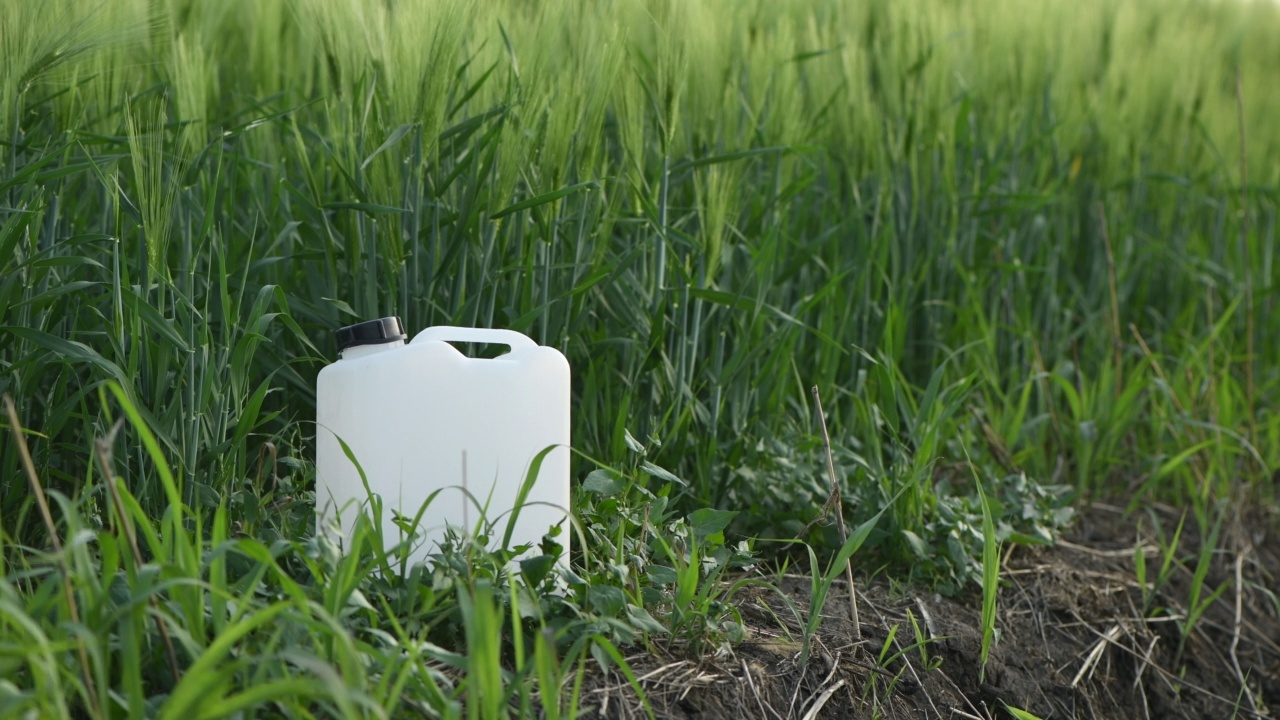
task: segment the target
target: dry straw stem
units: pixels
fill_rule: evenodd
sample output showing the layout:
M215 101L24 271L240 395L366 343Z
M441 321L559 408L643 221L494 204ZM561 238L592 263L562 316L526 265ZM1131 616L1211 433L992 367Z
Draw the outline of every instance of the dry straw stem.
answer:
M1191 691L1233 709L1237 716L1244 715L1257 718L1265 718L1271 715L1241 707L1236 700L1214 692L1200 685L1188 681L1184 672L1175 672L1153 662L1149 665L1169 686ZM1105 634L1086 623L1085 627L1097 637L1102 645L1108 645L1131 657L1133 661L1139 662L1144 659L1139 651L1122 643L1109 632Z
M770 706L766 706L756 685L753 674L745 659L740 659L743 672L743 677L746 679L758 706L761 711L760 718L766 719L769 712L778 720L782 720L782 716Z
M831 442L820 397L819 388L815 385L812 389L816 410L824 441L826 464L831 486L831 490L828 502L822 513L824 516L834 506L836 520L842 546L849 541L842 511L841 492L835 469ZM854 630L855 640L862 640L857 603L857 595L852 573L852 557L846 562L845 575L849 590L850 614Z
M124 535L128 543L137 566L141 567L144 563L136 538L136 534L128 517L112 468L111 448L115 438L123 424L125 418L119 418L105 438L95 438L95 446L96 456ZM150 594L150 603L156 614L156 624L164 644L175 682L182 677L174 646L163 618L158 599L155 594Z
M835 693L848 682L844 679L840 679L835 683L827 687L805 714L802 720L815 720L820 712Z
M1251 550L1252 546L1246 546L1238 554L1234 563L1235 579L1234 587L1235 591L1234 620L1232 630L1232 639L1229 650L1229 654L1237 679L1250 706L1255 715L1260 714L1258 703L1249 687L1248 680L1241 666L1238 651L1240 640L1242 620L1243 570L1244 560Z
M818 684L820 688L830 688L832 680L840 667L841 654L838 650L832 658L824 648L824 654L828 660L829 668L826 677ZM804 720L812 720L815 706L819 711L830 699L832 693L825 694L820 693L818 698L804 715ZM796 701L802 688L802 683L797 683L792 693L790 706L787 714L789 718L794 716ZM837 688L843 685L845 681L841 680Z
M11 397L6 393L3 398L6 411L24 469L30 482L41 515L45 523L48 534L63 575L63 588L69 612L73 623L80 625L81 621L79 612L71 582L71 574L48 503L23 434L21 424ZM77 650L83 676L84 687L88 695L94 717L101 718L103 714L92 680L92 675L87 652L82 638L78 634L76 640Z
M1101 636L1088 653L1084 662L1068 687L1077 688L1081 681L1087 677L1091 677L1092 673L1108 644L1114 644L1122 631L1121 625L1113 625L1105 634Z
M1098 202L1098 209L1101 233L1104 243L1107 265L1111 315L1111 329L1114 360L1116 371L1116 386L1115 391L1118 396L1123 391L1123 366L1122 347L1115 261L1104 203Z
M1239 250L1245 278L1246 328L1246 345L1245 370L1247 410L1251 438L1257 438L1256 420L1254 412L1255 404L1255 391L1253 367L1254 363L1254 307L1252 265L1248 247L1248 212L1246 139L1243 89L1240 67L1236 66L1235 79L1240 148L1240 221Z

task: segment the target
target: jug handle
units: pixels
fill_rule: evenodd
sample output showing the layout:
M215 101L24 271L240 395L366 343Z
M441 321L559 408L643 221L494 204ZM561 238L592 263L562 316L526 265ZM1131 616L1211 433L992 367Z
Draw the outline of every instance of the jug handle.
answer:
M537 348L539 346L532 339L514 330L458 327L454 326L434 326L421 331L412 339L411 344L422 341L467 342L499 344L509 346L513 351Z

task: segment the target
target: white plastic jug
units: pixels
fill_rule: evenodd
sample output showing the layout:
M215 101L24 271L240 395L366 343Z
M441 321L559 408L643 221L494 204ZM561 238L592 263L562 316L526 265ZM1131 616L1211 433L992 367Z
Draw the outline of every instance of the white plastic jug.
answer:
M371 491L382 499L384 543L389 549L403 540L393 514L414 518L432 494L439 491L423 513L410 561L416 563L435 552L447 526L466 534L474 530L486 503L485 519L494 524L491 546L500 544L532 460L550 446L514 526L509 547L531 543L535 555L541 538L555 525L564 525L557 540L568 552L570 532L566 520L569 506L570 368L564 355L515 331L437 326L421 331L407 346L399 318L392 317L339 329L340 359L321 370L317 383L317 529L326 533L337 515L347 543L358 511L368 511L368 496L360 475L362 469ZM508 345L511 351L492 359L466 358L450 341ZM359 470L347 456L337 438L342 438L359 464Z

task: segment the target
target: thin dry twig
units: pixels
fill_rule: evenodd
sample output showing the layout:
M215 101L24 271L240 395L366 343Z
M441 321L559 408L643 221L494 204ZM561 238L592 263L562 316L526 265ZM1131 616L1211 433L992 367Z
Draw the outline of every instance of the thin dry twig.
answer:
M1248 235L1247 152L1242 81L1240 68L1237 66L1235 74L1240 146L1240 170L1241 198L1239 247L1245 276L1246 333L1245 377L1246 381L1246 416L1249 420L1251 440L1257 436L1255 408L1254 361L1254 297L1251 259L1248 252Z
M105 438L95 438L95 450L98 463L121 526L137 566L141 567L145 563L136 539L136 534L128 516L113 473L112 448L115 439L123 424L124 418L119 418ZM177 659L174 644L167 628L167 618L161 610L159 600L155 594L151 594L149 600L156 617L156 626L160 633L175 682L183 676Z
M1259 709L1254 695L1249 689L1247 679L1241 667L1238 654L1242 622L1242 611L1243 563L1246 556L1251 551L1251 546L1247 546L1236 556L1235 569L1235 610L1232 637L1229 654L1234 671L1242 690L1254 712L1258 713Z
M1123 628L1119 625L1113 625L1102 638L1098 640L1088 654L1085 661L1070 684L1071 688L1076 688L1080 682L1087 674L1091 676L1093 670L1107 645L1115 642Z
M641 683L666 674L673 669L683 667L690 664L684 660L674 662L663 665L636 678L637 682Z
M931 614L923 600L919 598L914 599L919 610L925 627L927 640L931 640L939 636L937 629Z
M63 575L63 588L72 622L77 625L81 623L79 611L71 581L71 571L61 543L51 511L36 469L12 398L7 393L2 397L24 470L28 478L37 504ZM101 718L103 713L95 687L84 639L77 633L76 644L84 685L94 716Z
M839 668L839 665L841 653L838 651L833 659L824 649L823 654L824 658L830 663L830 667L826 676L818 685L819 688L825 687L831 682ZM793 693L791 707L788 714L790 715L793 709L797 695ZM820 702L825 705L826 698ZM797 692L801 684L797 683ZM805 718L810 716L806 713Z
M105 438L95 438L95 453L109 494L126 539L137 562L143 563L132 524L129 520L118 488L114 481L114 474L111 469L111 448L118 433L122 427L124 420L123 416L117 420Z
M1115 371L1115 391L1118 397L1123 389L1123 377L1122 348L1116 274L1114 256L1104 204L1099 201L1098 206L1101 231L1104 242L1107 263L1111 309L1111 326Z
M1151 667L1164 679L1172 692L1177 693L1174 683L1180 688L1188 689L1208 698L1219 702L1233 708L1237 714L1243 713L1256 718L1266 718L1270 716L1263 711L1255 711L1251 709L1240 708L1235 700L1225 697L1189 681L1183 676L1153 663ZM1104 640L1118 649L1136 659L1140 659L1137 651L1113 640L1104 638ZM1089 628L1096 634L1102 638L1102 634Z
M814 720L822 709L834 694L837 691L846 684L846 679L840 679L835 683L828 687L817 699L803 717L802 720Z
M982 413L975 407L971 407L970 412L979 425L985 442L992 456L1005 472L1012 475L1018 475L1021 471L1004 441L986 420Z
M1142 683L1141 676L1136 679L1135 686L1138 692L1138 697L1140 698L1143 711L1143 716L1144 720L1150 720L1150 711L1145 688Z
M795 688L794 687L788 707L787 716L789 718L794 717L797 700L801 689L808 669L801 665L801 676L797 680ZM814 636L814 647L820 649L823 657L830 659L830 656L825 647L822 643L820 637ZM831 663L831 667L827 677L818 686L825 685L834 674L837 668L836 663Z
M765 718L767 713L771 713L778 720L783 720L782 716L771 706L765 704L757 687L754 681L754 675L751 671L745 659L742 659L741 662L744 674L751 689L754 697L761 712L761 717Z
M816 410L824 441L827 468L831 486L831 493L828 505L834 504L835 515L842 546L849 540L842 511L841 492L835 469L832 447L818 388L815 384L812 389ZM857 595L852 572L852 557L847 562L844 570L849 589L849 602L855 640L861 640L862 636L857 603Z
M1055 544L1061 547L1099 557L1110 558L1125 558L1132 557L1134 553L1134 548L1126 548L1114 550L1101 550L1073 543L1059 538ZM1140 546L1145 557L1154 557L1159 554L1159 547L1148 543Z
M954 716L968 718L974 720L983 720L979 710L948 674L940 668L937 672L947 682L955 697L964 703L972 712L972 715L957 708L950 708Z
M1142 657L1138 670L1135 674L1134 685L1135 690L1140 684L1147 667L1152 664L1151 659L1154 648L1159 639L1160 635L1154 635Z

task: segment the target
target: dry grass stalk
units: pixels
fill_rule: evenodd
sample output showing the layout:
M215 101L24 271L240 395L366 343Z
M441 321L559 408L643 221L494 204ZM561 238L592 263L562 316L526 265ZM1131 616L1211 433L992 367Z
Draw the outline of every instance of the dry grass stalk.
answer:
M119 418L105 438L95 438L95 452L102 474L124 534L136 564L141 567L144 561L137 542L136 535L126 512L112 468L111 448L115 438L123 424L124 418ZM166 649L166 654L175 682L182 677L174 646L161 611L159 601L155 594L150 594L150 603L156 614L156 624Z
M1245 558L1251 550L1251 546L1246 546L1237 556L1234 564L1235 580L1234 587L1235 591L1234 620L1232 630L1232 640L1230 646L1229 653L1233 668L1241 687L1242 691L1255 715L1261 714L1253 692L1249 688L1248 679L1241 666L1238 651L1241 635L1242 613L1243 577L1243 566Z
M1248 212L1246 140L1243 89L1240 68L1237 66L1235 76L1240 148L1240 180L1241 206L1239 247L1245 275L1246 333L1246 345L1245 370L1247 410L1246 415L1249 419L1250 437L1256 439L1257 435L1255 408L1254 357L1254 322L1255 318L1252 265L1248 245Z
M842 547L849 540L842 509L841 492L835 469L832 446L818 389L815 385L812 389L816 410L824 441L827 470L831 485L831 493L824 514L833 506ZM856 640L862 639L857 602L857 594L852 573L852 557L845 565L845 575L849 590L850 615Z
M1101 232L1103 238L1108 271L1108 284L1110 299L1111 321L1111 330L1114 360L1116 372L1115 385L1115 391L1118 397L1123 389L1123 367L1122 346L1115 261L1104 204L1099 201L1098 208Z
M5 393L3 400L20 458L37 504L63 575L63 588L70 616L76 626L82 623L71 582L71 573L46 496L34 465L13 400ZM103 718L102 708L96 691L86 648L83 639L77 635L76 645L84 683L94 717Z

